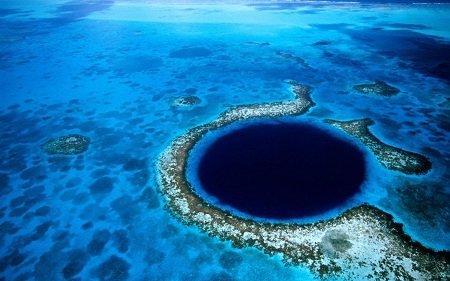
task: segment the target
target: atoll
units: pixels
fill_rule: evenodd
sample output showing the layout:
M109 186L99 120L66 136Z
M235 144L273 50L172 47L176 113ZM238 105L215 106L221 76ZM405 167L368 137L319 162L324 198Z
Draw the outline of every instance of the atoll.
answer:
M310 96L312 89L309 87L290 80L295 97L293 101L245 105L230 108L211 122L191 129L183 135L175 139L159 157L157 164L159 186L166 199L166 204L176 217L188 225L195 225L210 235L229 241L237 248L253 246L270 255L280 255L286 264L306 266L319 277L338 276L346 280L443 280L450 275L450 252L438 252L425 248L420 244L412 241L410 237L405 235L400 224L394 222L393 217L375 207L366 204L352 208L335 218L308 224L288 223L274 223L260 222L244 218L223 210L208 203L195 192L186 176L187 163L190 151L205 134L239 120L305 114L314 104Z
M201 99L199 97L190 95L192 96L183 96L175 98L172 103L172 106L177 107L187 107L195 105L200 103L201 101Z
M380 80L376 80L373 84L361 84L353 86L353 89L363 94L374 94L382 96L393 96L399 93L401 91L400 90L394 87L389 85L385 82Z
M347 121L339 121L327 119L325 122L340 129L349 134L357 138L373 152L379 162L385 167L391 170L395 170L407 174L425 174L431 169L432 163L424 156L417 153L406 151L402 149L388 145L384 143L371 133L368 127L375 123L370 119L366 119Z
M70 135L61 136L50 140L43 144L42 149L46 152L50 154L65 154L63 155L79 154L86 151L88 148L90 141L88 137L77 134L68 134Z

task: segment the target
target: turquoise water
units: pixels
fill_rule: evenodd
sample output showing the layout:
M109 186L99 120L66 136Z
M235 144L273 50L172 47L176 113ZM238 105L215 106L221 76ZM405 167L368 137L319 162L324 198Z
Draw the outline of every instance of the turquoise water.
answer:
M8 280L207 280L310 280L314 277L303 267L285 267L279 257L270 257L253 248L233 249L231 244L203 234L196 227L180 224L164 207L164 199L158 191L154 162L171 140L188 129L213 119L230 106L292 99L286 79L313 86L312 98L317 105L305 116L295 118L317 122L325 118L345 120L369 117L376 122L371 131L386 143L425 155L433 162L433 169L424 176L408 176L382 168L368 153L370 177L350 205L367 202L388 212L404 225L405 232L427 247L450 250L450 152L449 148L450 112L450 4L403 4L313 3L301 5L257 4L257 2L216 4L186 2L168 4L143 1L0 1L0 83L1 87L0 140L0 279ZM89 149L82 154L70 156L47 155L40 147L49 139L72 133L82 134L92 139ZM402 91L392 97L362 95L351 89L353 85L375 81L382 80ZM178 107L173 104L178 97L194 95L202 101L192 106ZM343 207L323 216L335 216L349 206ZM279 53L292 54L291 58L282 57Z

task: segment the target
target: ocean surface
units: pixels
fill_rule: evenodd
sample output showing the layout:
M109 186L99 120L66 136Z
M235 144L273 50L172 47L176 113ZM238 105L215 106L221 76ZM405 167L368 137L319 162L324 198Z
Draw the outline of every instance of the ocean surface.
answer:
M229 242L205 235L197 227L181 224L165 207L164 197L158 192L155 161L171 141L191 128L212 120L231 106L293 99L288 79L313 87L312 98L316 104L307 114L291 119L314 124L326 118L341 120L371 118L375 123L371 131L385 143L427 156L432 162L432 170L425 175L410 176L383 168L369 151L361 146L366 156L367 178L360 191L346 203L322 215L301 220L306 222L337 216L349 207L369 203L393 215L411 237L427 247L439 250L450 250L450 5L444 1L375 1L353 2L336 1L308 2L216 1L64 0L0 1L0 280L227 280L313 280L314 276L303 266L285 266L279 256L268 256L254 248L234 249ZM90 138L88 150L76 155L47 154L42 147L48 140L69 134L79 134ZM399 89L400 93L391 97L358 93L352 86L381 80ZM206 140L193 152L192 168L210 143ZM175 102L185 96L198 98L195 104L181 106ZM195 170L190 169L187 176L197 184Z

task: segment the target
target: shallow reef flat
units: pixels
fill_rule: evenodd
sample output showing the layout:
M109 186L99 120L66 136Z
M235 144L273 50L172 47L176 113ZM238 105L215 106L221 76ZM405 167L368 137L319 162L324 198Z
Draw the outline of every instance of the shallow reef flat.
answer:
M377 208L366 204L352 208L335 218L310 224L258 222L240 217L209 204L195 192L186 177L187 162L190 151L205 134L239 120L305 114L314 104L310 96L313 88L289 80L296 99L290 101L236 106L224 112L214 121L191 129L185 134L175 139L159 157L157 165L160 189L165 196L167 205L176 217L186 224L195 225L210 235L229 241L237 248L253 246L270 255L281 255L286 264L306 266L319 277L324 278L334 276L348 280L427 280L443 280L450 275L450 252L438 252L428 249L413 241L402 231L402 225L394 222L392 216ZM405 173L423 173L429 168L428 164L417 166L410 164L420 160L422 156L383 144L366 128L371 122L367 120L345 123L354 130L347 131L358 138L374 152L381 164L387 168L399 170ZM330 125L341 124L336 121L327 121ZM389 161L384 161L383 154L388 154ZM398 164L405 162L409 165Z

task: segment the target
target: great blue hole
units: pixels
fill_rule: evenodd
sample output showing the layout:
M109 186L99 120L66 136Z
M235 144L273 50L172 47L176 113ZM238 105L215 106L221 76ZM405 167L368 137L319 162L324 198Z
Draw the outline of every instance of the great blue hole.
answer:
M317 126L304 123L279 122L281 123L257 123L241 127L215 139L204 152L199 160L197 173L198 179L204 192L216 198L220 203L252 216L270 219L294 219L321 214L343 204L358 192L366 177L366 164L363 152L355 145Z

